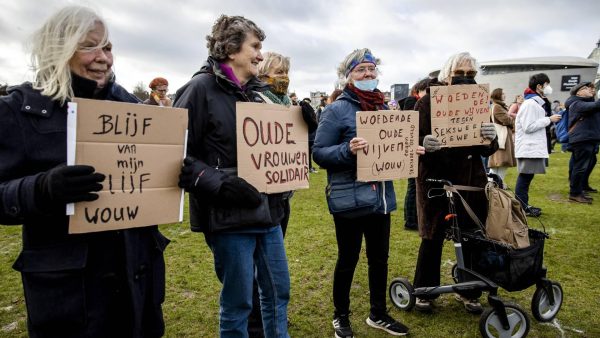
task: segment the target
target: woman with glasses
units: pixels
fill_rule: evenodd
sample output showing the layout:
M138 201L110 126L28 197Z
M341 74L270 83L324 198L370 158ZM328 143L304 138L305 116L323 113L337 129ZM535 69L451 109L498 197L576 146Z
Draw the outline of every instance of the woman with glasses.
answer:
M36 73L34 82L13 87L0 101L0 224L22 224L23 250L12 267L21 272L27 311L29 337L161 337L165 331L161 306L165 295L165 266L163 252L169 241L159 231L156 225L132 229L82 234L69 234L65 207L67 203L97 200L105 177L89 165L66 165L67 104L73 97L134 103L140 102L114 81L112 46L105 21L89 8L72 5L54 13L32 37L32 62Z
M172 106L172 100L167 96L168 90L168 82L165 78L157 77L150 82L149 87L151 90L149 98L144 101L144 104L161 106L168 107Z
M338 248L338 256L334 273L333 288L334 315L333 322L335 337L341 338L354 337L349 318L350 310L350 291L354 273L360 254L363 235L365 239L368 267L370 304L370 315L365 319L368 325L385 331L393 335L407 335L408 328L395 320L387 314L386 297L390 227L390 212L396 209L396 201L392 181L374 182L379 185L381 193L380 204L375 212L356 217L340 214L333 214ZM327 170L329 184L334 176L345 175L356 180L356 153L367 146L367 140L356 136L356 112L388 109L384 102L384 94L376 88L378 83L378 73L377 66L380 62L368 48L354 50L343 60L338 69L338 76L345 85L341 95L323 110L317 133L313 151L315 162Z
M441 188L440 184L427 182L427 179L445 179L456 185L476 186L482 187L488 182L481 158L493 154L498 148L494 123L482 123L481 128L481 136L492 141L490 145L484 145L448 148L442 148L439 140L432 135L431 120L431 106L430 87L476 83L477 66L476 61L469 53L463 52L450 57L439 73L438 80L430 82L427 94L417 102L415 109L419 111L419 131L420 143L424 146L426 153L419 158L419 171L416 184L419 235L422 239L415 273L414 288L440 286L440 268L443 243L449 222L445 220L448 210L447 200L444 195L428 197L431 188ZM487 206L483 193L464 193L463 196L481 220L485 221ZM463 302L467 311L474 313L482 313L482 308L478 301L481 291L460 292L458 299ZM434 297L428 298L416 298L416 310L432 311ZM457 205L457 213L462 226L476 227L461 205Z

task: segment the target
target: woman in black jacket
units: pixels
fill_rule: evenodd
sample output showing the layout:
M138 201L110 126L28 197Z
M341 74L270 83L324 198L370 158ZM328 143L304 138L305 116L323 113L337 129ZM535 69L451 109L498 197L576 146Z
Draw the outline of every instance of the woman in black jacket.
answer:
M266 337L288 337L287 326L287 305L289 301L290 282L281 226L284 215L284 202L282 194L261 194L251 185L237 175L236 102L264 102L257 92L265 91L269 86L257 79L258 71L257 66L262 59L261 49L265 34L255 23L243 17L222 15L214 24L211 35L207 36L209 53L208 61L190 81L177 91L174 106L188 109L189 127L187 155L178 184L189 192L190 221L193 231L202 231L213 254L217 277L222 283L220 302L220 337L247 337L248 316L252 307L252 289L255 276L259 286L261 310Z
M15 270L21 271L27 311L29 336L34 337L160 337L165 333L161 307L164 297L165 270L163 252L169 241L154 226L125 230L69 235L65 204L95 200L105 177L90 166L81 165L65 166L66 156L67 104L73 97L138 103L136 98L114 82L111 46L105 21L89 8L74 6L64 8L50 17L34 35L32 52L36 74L36 81L11 88L8 95L0 100L0 224L23 224L23 249L14 265Z

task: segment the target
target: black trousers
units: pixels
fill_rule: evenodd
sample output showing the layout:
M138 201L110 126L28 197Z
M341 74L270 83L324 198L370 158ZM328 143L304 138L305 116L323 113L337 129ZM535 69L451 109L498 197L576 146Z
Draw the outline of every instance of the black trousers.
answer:
M595 164L595 152L594 154L595 143L585 142L578 142L580 143L569 144L572 152L572 165L573 165L570 177L570 195L576 196L583 194L583 189L589 187L589 177Z
M444 239L422 239L419 251L414 280L414 288L425 287L432 287L440 285L440 268ZM482 292L477 290L465 292L460 292L461 295L470 299L475 299L480 297ZM437 295L428 297L424 296L419 298L426 299L434 299L438 297Z
M408 178L406 196L405 194L404 213L404 219L406 224L410 225L414 225L418 224L417 216L416 203L416 178Z
M350 291L354 273L360 255L363 235L366 243L366 253L368 264L368 271L371 313L377 316L386 313L386 291L387 283L390 228L390 214L374 214L351 219L334 216L334 220L338 247L338 256L334 272L333 287L333 301L336 315L341 314L348 314L350 310Z

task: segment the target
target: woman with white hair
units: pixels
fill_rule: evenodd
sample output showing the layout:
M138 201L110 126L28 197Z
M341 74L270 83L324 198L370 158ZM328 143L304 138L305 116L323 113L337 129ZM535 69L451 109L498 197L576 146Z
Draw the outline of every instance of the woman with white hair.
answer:
M492 141L489 145L441 148L441 142L432 135L431 120L431 99L429 89L433 86L439 86L465 84L474 84L478 67L476 61L469 53L463 52L451 56L439 73L438 81L431 81L426 95L417 102L415 109L419 111L419 132L420 142L425 148L426 154L419 157L419 173L416 179L417 207L419 235L422 239L415 272L414 287L435 287L440 285L440 268L443 243L449 222L444 219L448 212L448 204L444 195L429 197L427 192L433 188L442 188L438 183L427 182L427 179L445 179L456 185L461 185L483 187L488 181L481 157L493 154L498 148L494 123L482 123L481 128L481 136ZM487 208L483 193L466 192L462 194L480 219L485 221ZM460 292L459 299L463 302L467 311L474 313L482 313L482 308L478 301L481 291ZM460 204L457 207L458 218L465 227L475 227L470 218ZM416 310L431 311L433 298L417 298Z
M372 186L380 194L379 203L376 207L365 212L358 210L350 210L346 213L333 213L338 249L338 256L334 273L333 288L334 315L333 324L336 337L354 337L349 318L350 310L350 291L353 277L361 249L363 235L365 239L368 267L370 303L370 314L366 320L369 326L383 330L394 335L407 335L408 328L388 315L386 304L386 294L390 229L390 212L396 209L396 200L392 181L371 182ZM378 66L381 62L366 48L355 50L344 59L338 69L338 75L345 86L342 94L323 110L314 145L314 158L316 163L327 170L328 184L345 179L348 183L356 181L356 153L367 146L367 140L356 136L356 111L388 110L384 102L384 94L376 88L378 83ZM364 199L364 197L355 192L355 199Z
M161 337L165 331L161 307L164 297L165 270L163 252L169 241L154 226L125 230L83 234L69 234L65 207L67 203L96 200L105 176L86 165L65 166L66 156L67 102L74 97L137 103L137 99L115 83L112 67L113 62L112 47L105 21L93 11L84 7L74 6L64 8L51 16L33 36L32 61L36 72L35 81L11 88L8 96L0 97L0 224L22 224L23 248L13 267L21 272L27 311L27 323L30 337Z

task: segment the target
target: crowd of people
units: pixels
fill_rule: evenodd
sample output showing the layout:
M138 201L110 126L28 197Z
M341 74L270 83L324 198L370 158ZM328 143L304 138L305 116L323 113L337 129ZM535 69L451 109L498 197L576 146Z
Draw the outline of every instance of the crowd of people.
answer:
M504 180L508 168L517 166L516 194L529 216L539 216L542 210L529 204L529 188L535 174L543 174L548 163L549 126L561 119L547 98L552 93L549 77L542 73L532 76L522 97L518 95L509 107L501 87L491 92L492 121L480 125L481 137L489 141L488 145L447 148L432 134L430 89L439 86L474 84L478 69L477 60L467 52L451 55L436 78L426 78L414 85L407 99L387 102L378 87L380 61L369 48L355 49L341 61L336 73L344 86L323 99L316 112L307 101L288 93L290 58L274 52L262 53L266 33L247 17L222 15L217 19L207 37L208 59L186 84L177 90L173 101L167 96L169 81L159 76L150 81L151 92L145 104L186 108L189 115L187 150L179 178L179 186L188 192L191 230L202 233L213 256L216 275L221 284L219 324L220 337L289 337L287 307L290 300L290 279L284 240L291 212L290 203L294 191L272 194L261 193L237 174L236 139L236 101L299 106L313 140L310 145L316 163L327 171L328 189L356 180L356 154L369 144L356 134L356 111L399 109L419 111L418 177L409 181L404 204L405 228L418 230L421 240L414 278L415 288L440 286L440 265L446 228L446 201L443 197L428 196L428 191L440 185L426 179L442 177L456 184L482 187L488 180L483 158L489 157L489 169ZM86 165L66 166L67 103L75 97L142 104L139 99L117 84L113 68L112 46L106 21L88 7L68 6L53 14L33 35L32 57L36 80L12 87L0 100L0 224L22 224L23 249L13 266L22 276L27 312L27 324L30 337L159 337L164 335L165 263L163 253L170 241L154 225L124 230L69 235L65 204L97 200L105 175ZM354 337L350 316L351 310L350 291L364 237L368 263L370 312L364 321L370 326L396 336L408 335L409 327L389 315L386 300L391 213L398 207L392 181L367 183L379 195L377 205L337 212L331 208L338 250L332 284L334 335L339 338ZM564 107L569 110L569 149L572 153L569 200L591 204L589 177L595 165L600 141L600 101L594 101L595 87L588 81L574 87ZM468 312L481 313L478 291L464 290L455 295ZM467 192L463 196L480 219L485 219L486 205L482 192ZM416 309L431 312L435 298L417 298ZM475 226L460 206L456 212L468 227ZM210 216L224 210L229 217L223 221ZM353 198L360 199L365 190L354 189Z

